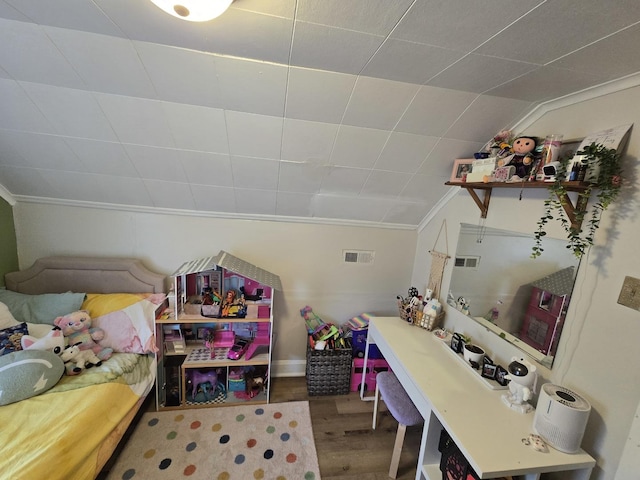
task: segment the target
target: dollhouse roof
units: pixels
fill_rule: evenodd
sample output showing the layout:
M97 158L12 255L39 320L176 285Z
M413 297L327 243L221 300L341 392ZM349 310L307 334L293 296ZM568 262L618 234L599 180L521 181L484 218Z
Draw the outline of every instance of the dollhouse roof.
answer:
M559 296L570 295L572 291L574 283L574 267L570 266L542 278L531 283L532 286L551 293L551 294Z
M233 272L256 281L261 284L269 286L277 290L283 290L279 276L247 262L224 251L220 251L218 255L194 260L186 262L175 271L172 276L184 275L212 270L219 266Z

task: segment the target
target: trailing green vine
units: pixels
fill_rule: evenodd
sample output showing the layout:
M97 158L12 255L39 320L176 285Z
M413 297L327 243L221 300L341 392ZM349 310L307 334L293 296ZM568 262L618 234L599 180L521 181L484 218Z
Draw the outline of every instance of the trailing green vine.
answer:
M600 225L602 212L606 210L616 199L619 193L622 182L621 154L617 153L615 149L610 149L601 144L592 143L576 154L583 156L581 163L587 167L586 188L579 192L574 211L575 221L572 225L564 212L564 207L568 198L568 192L565 183L569 159L562 159L556 173L555 181L548 186L549 198L545 201L543 214L537 224L537 229L534 235L534 245L532 249L531 258L536 258L543 254L543 239L546 235L546 226L552 220L557 219L567 233L568 243L567 247L576 257L580 258L594 242L595 234ZM587 203L595 189L597 193L585 229L580 228L587 214Z

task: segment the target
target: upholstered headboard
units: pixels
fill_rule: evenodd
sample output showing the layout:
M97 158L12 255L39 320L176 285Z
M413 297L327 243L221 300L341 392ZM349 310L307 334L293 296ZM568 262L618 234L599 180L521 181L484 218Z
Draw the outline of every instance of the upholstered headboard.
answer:
M140 293L144 292L157 293L165 292L165 282L166 276L150 271L138 259L124 258L56 256L38 259L31 267L21 271L5 274L6 289L25 294L62 293L68 291L90 293Z

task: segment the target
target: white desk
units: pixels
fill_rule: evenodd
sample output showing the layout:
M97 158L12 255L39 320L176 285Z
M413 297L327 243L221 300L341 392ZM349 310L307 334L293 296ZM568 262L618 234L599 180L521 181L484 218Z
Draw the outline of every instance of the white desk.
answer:
M478 475L483 479L512 475L524 475L527 480L540 479L540 473L583 469L587 479L596 461L582 450L575 454L565 454L550 447L545 454L521 443L532 431L534 413L522 414L515 412L503 404L500 397L505 392L492 390L471 375L476 374L454 358L442 345L442 341L429 332L406 322L397 317L376 317L371 319L369 326L366 353L371 342L376 344L425 420L416 476L416 480L426 479L434 480L443 478L439 468L440 454L437 448L442 427L446 429Z

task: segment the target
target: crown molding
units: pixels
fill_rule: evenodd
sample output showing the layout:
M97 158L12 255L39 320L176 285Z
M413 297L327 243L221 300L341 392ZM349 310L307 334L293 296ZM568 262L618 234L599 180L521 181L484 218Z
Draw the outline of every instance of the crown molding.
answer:
M416 230L416 226L412 225L371 222L366 221L346 220L311 217L302 217L232 213L174 209L93 202L43 197L16 195L14 201L37 204L66 206L138 213L159 214L226 219L276 222L313 224L383 229L404 230Z
M17 201L15 197L1 184L0 185L0 196L12 206L16 206L15 205Z

